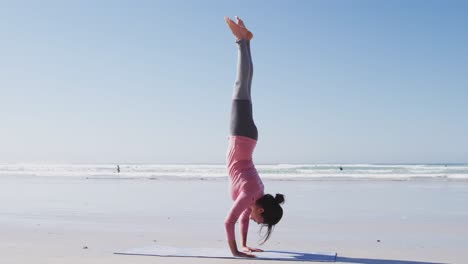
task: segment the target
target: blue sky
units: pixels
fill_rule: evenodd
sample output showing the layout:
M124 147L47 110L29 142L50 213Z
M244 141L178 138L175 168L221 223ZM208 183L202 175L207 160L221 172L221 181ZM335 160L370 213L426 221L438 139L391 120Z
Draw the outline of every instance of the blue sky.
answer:
M21 1L0 6L0 162L81 163L118 163L141 162L164 163L224 163L227 142L229 110L236 65L236 45L223 20L224 16L241 16L255 36L252 42L254 66L253 95L255 119L259 130L259 140L255 155L256 163L468 163L468 33L468 3L461 1L303 1Z

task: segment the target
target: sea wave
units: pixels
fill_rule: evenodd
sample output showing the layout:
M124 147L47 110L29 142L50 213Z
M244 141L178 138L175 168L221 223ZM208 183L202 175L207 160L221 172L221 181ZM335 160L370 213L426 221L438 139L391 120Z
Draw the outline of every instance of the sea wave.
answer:
M429 179L442 180L468 180L468 164L355 164L275 164L273 165L257 165L257 170L263 179L282 180L335 180L339 179L348 180L425 180ZM117 172L117 164L0 164L0 176L7 176L74 177L127 179L139 178L196 179L218 179L227 177L227 171L225 165L198 164L119 164L120 172Z

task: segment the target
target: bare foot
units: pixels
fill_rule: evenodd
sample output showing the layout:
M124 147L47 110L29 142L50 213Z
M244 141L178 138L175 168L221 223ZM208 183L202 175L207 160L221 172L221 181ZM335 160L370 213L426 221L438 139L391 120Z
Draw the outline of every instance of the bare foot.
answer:
M236 19L237 23L225 16L225 20L228 26L235 37L237 42L238 41L243 39L247 40L251 40L253 38L253 34L246 28L243 22L240 18L236 16Z
M235 16L236 20L236 23L241 27L246 28L245 24L244 24L243 20L242 20L237 16Z

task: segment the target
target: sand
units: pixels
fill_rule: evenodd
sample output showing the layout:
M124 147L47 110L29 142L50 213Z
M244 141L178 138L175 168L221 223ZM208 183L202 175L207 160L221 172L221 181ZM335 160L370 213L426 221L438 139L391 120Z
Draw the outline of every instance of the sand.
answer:
M234 263L240 260L148 257L113 255L114 251L156 244L185 247L226 247L223 220L231 204L226 180L198 180L98 179L24 176L26 177L0 177L0 263L137 263ZM406 263L468 263L468 182L427 181L408 182L376 181L270 181L265 181L266 192L283 192L286 196L285 217L276 228L271 238L262 248L276 250L338 252L338 263L383 263L387 264ZM249 236L250 245L256 246L259 239L258 226L251 222ZM254 261L248 260L241 263L249 263Z

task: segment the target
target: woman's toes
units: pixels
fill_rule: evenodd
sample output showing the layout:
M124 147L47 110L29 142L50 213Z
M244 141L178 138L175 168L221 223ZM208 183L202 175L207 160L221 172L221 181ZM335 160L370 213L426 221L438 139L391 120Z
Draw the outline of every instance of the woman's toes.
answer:
M253 36L251 32L246 29L244 24L242 20L238 17L236 15L236 22L235 22L228 17L225 17L225 20L228 26L237 40L244 39L249 40L253 38Z
M245 24L244 23L238 16L236 16L236 20L238 25L245 28Z

